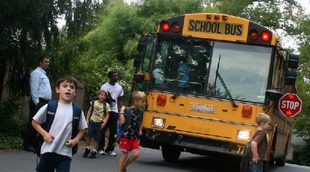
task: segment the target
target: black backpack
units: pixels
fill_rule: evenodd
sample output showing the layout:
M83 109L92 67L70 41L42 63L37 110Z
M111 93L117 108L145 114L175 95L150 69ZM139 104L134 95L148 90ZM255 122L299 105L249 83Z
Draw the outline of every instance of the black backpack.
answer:
M54 100L49 102L48 103L46 115L46 121L42 124L41 125L44 130L48 132L49 132L50 129L53 123L58 104L58 101ZM76 105L77 104L72 103L73 109L73 113L72 130L72 134L71 139L75 138L78 132L78 128L80 120L82 110L81 110L80 106ZM38 133L37 134L34 141L35 155L36 153L39 157L40 155L41 147L44 141L43 137ZM77 143L72 149L72 155L74 155L77 151L78 147Z

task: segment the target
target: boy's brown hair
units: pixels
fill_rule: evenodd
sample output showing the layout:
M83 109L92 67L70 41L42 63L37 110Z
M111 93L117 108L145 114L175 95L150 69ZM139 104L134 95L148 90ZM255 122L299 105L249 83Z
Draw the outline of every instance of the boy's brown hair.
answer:
M257 113L256 120L257 125L259 125L263 122L267 123L265 122L271 122L271 120L270 116L264 113L259 113L258 115Z
M146 95L144 92L140 91L134 91L132 94L132 100L134 101L139 100L143 99L141 100L145 99Z
M73 83L75 87L76 90L77 88L77 82L79 82L75 79L76 78L70 75L65 75L67 76L64 76L58 79L56 83L56 87L59 88L61 83L67 81L65 82Z

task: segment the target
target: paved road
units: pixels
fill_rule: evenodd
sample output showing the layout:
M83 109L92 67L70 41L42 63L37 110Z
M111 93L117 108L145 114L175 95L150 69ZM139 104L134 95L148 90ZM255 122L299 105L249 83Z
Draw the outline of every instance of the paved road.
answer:
M163 161L160 151L153 150L149 149L142 149L141 156L133 165L129 167L128 172L231 172L238 171L238 163L236 160L209 158L204 156L200 156L187 153L182 153L180 159L177 163L170 163ZM13 151L4 151L0 152L0 172L33 172L36 165L36 156L30 153L19 150ZM71 164L71 172L115 172L117 168L118 157L100 156L96 159L86 159L81 157L82 153L81 148L78 153L75 155ZM306 167L288 164L284 167L273 167L271 171L274 172L310 172L310 167Z

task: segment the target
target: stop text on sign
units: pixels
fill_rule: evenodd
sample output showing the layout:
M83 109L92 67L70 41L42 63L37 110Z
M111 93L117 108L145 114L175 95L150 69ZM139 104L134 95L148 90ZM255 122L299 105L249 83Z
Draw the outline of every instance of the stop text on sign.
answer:
M279 100L278 108L281 113L287 117L293 117L299 113L301 112L302 106L302 101L298 96L297 94L290 93L286 93L286 94L282 96Z
M288 101L283 101L281 102L281 106L282 108L296 110L300 105L300 103L298 102L292 101L286 100Z

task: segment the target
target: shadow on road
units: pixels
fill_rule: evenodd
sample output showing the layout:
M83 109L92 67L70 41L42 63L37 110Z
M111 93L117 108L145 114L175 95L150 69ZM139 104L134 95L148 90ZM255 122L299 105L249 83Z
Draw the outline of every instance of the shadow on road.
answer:
M151 168L156 168L160 167L165 166L166 170L170 169L174 171L183 171L202 172L211 171L222 172L238 172L239 170L239 165L240 161L237 159L230 158L216 157L198 156L189 154L189 155L180 158L179 161L173 163L171 162L167 162L163 160L157 161L149 161L145 159L141 159L138 163L141 163L141 165L148 166Z

